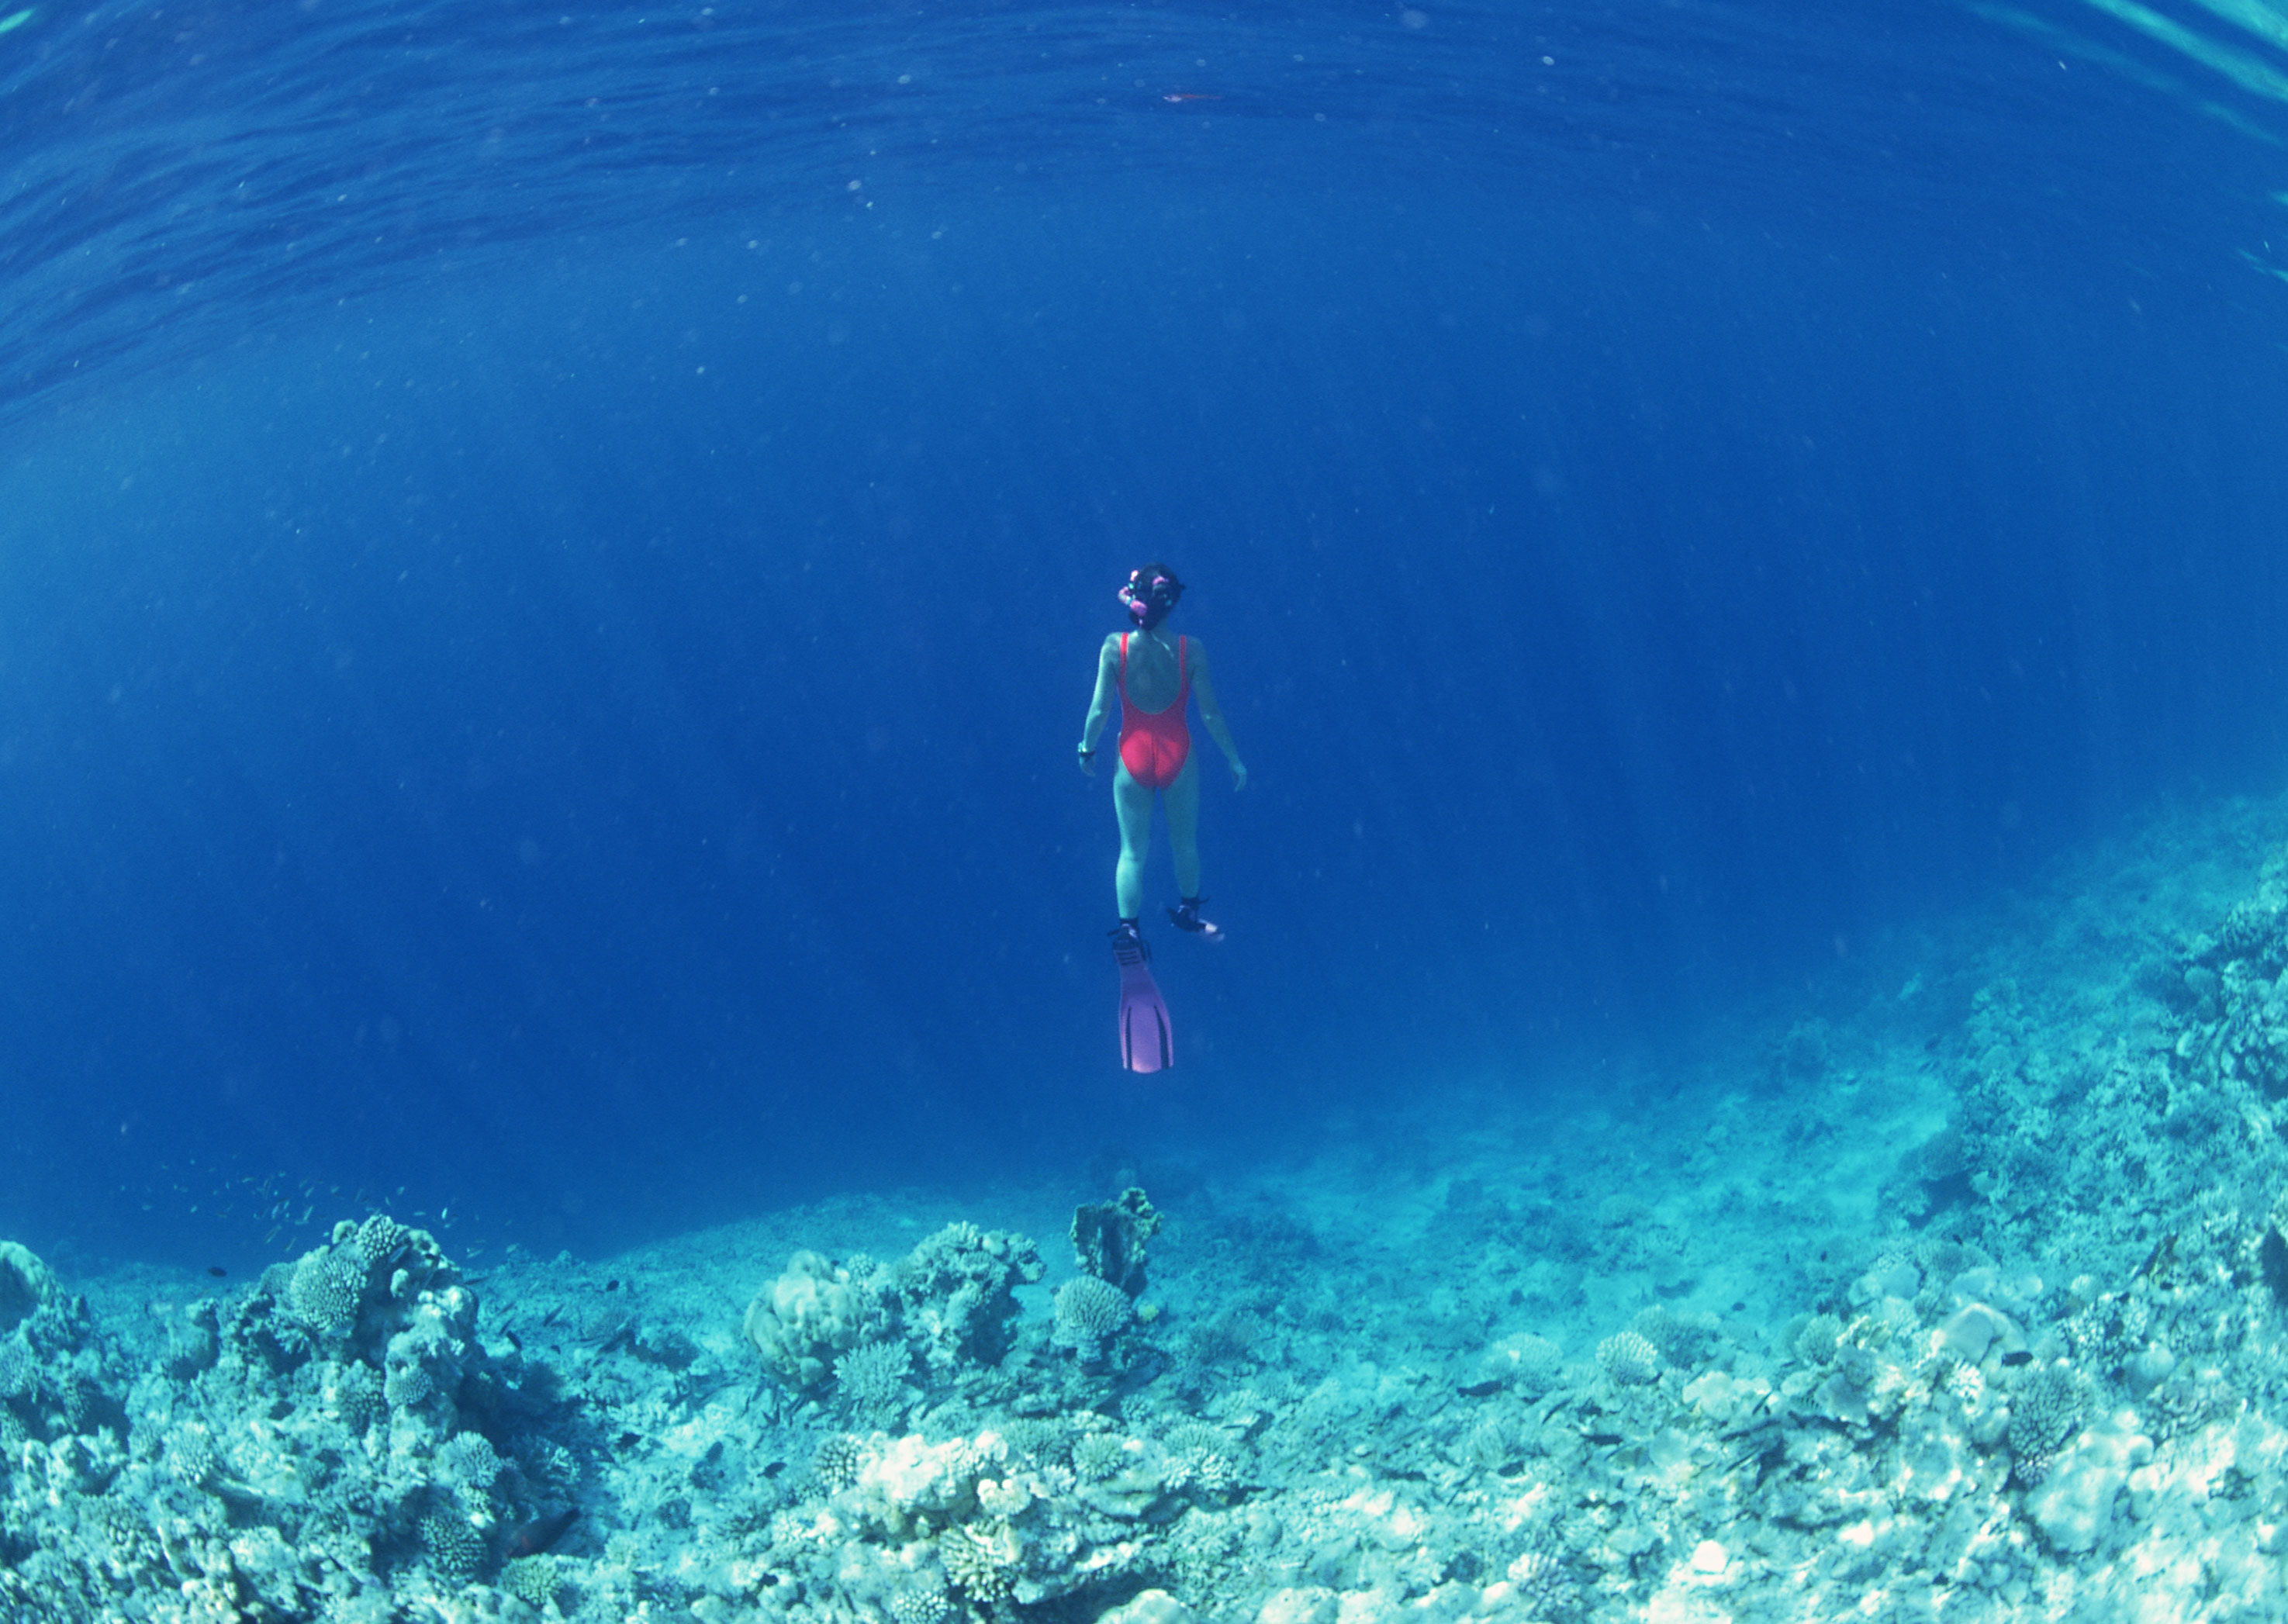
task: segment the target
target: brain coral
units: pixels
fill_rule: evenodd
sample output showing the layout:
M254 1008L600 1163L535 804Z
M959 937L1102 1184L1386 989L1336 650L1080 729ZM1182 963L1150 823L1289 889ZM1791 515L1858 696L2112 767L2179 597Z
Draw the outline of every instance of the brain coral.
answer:
M751 1302L744 1319L744 1332L759 1354L767 1371L796 1390L824 1388L834 1372L834 1359L885 1329L888 1317L878 1287L814 1251L794 1252L785 1270Z

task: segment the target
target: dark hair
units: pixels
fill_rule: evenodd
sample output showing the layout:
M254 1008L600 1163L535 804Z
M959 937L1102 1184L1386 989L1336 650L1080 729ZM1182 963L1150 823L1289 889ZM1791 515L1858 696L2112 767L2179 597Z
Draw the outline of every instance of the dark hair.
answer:
M1156 627L1175 606L1186 589L1171 566L1153 560L1134 571L1118 596L1140 629L1149 630Z

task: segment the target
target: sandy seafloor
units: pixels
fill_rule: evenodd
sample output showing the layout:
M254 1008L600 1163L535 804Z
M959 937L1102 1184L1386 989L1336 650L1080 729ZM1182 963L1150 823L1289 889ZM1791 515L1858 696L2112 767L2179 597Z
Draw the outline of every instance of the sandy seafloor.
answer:
M2236 803L2161 816L1980 916L1878 947L1876 962L1669 1066L1633 1060L1557 1098L1491 1088L1327 1133L1310 1153L1241 1171L1143 1155L1092 1185L850 1196L596 1260L497 1255L465 1267L426 1233L349 1212L330 1243L235 1288L139 1266L65 1279L18 1247L0 1258L0 1618L81 1620L1075 1620L1371 1624L1396 1620L2288 1618L2288 803ZM1132 1183L1149 1194L1104 1210L1087 1272L1067 1236L1077 1202L1110 1202Z

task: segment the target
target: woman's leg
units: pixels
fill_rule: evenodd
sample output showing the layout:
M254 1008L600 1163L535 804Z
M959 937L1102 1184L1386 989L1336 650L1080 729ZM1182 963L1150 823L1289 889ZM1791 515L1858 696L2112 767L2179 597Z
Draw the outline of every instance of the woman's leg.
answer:
M1116 870L1116 894L1119 919L1134 920L1140 916L1142 876L1148 850L1153 790L1136 782L1124 764L1117 765L1114 776L1114 794L1121 838L1121 850Z
M1169 827L1180 899L1200 896L1200 865L1196 841L1199 800L1199 755L1196 749L1190 753L1173 783L1163 794Z

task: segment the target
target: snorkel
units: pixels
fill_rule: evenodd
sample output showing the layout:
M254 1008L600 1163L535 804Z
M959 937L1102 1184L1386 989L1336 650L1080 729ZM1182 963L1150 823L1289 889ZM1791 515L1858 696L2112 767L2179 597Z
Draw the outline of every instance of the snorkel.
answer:
M1153 630L1176 606L1185 589L1171 569L1155 562L1132 572L1127 583L1121 588L1116 596L1140 630Z

